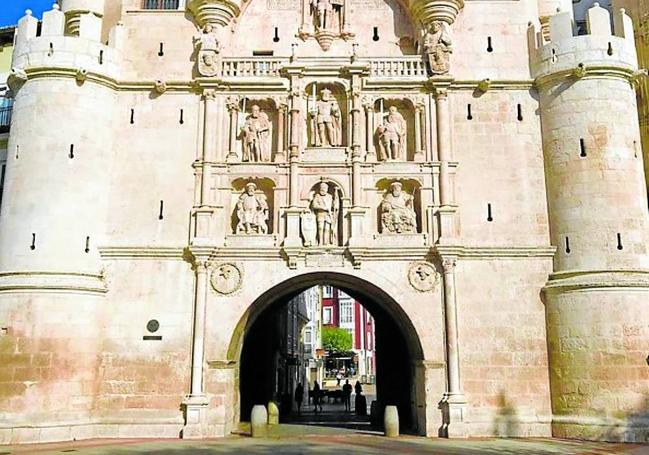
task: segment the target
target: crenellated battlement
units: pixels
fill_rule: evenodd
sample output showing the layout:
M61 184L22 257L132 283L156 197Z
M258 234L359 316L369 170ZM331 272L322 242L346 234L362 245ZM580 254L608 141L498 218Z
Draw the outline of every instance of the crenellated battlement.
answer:
M74 70L79 78L83 79L87 73L95 73L116 79L120 73L123 50L127 32L121 22L111 29L107 45L101 42L102 18L92 12L80 14L75 35L66 34L66 14L55 4L53 9L44 13L39 34L38 29L38 21L28 9L25 15L18 23L12 65L13 73L27 72L31 69L41 68Z
M528 31L528 40L530 51L530 64L532 77L537 79L560 74L571 75L578 78L586 76L589 71L611 71L618 73L631 75L636 71L638 66L632 21L622 8L613 15L613 28L611 24L611 13L596 3L587 13L587 35L576 35L572 15L568 12L558 12L549 18L549 42L545 39L539 27L530 23Z

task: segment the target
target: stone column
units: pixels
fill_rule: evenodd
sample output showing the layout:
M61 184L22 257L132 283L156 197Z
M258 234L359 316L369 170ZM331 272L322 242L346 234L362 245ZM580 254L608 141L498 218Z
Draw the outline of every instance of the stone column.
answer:
M192 350L192 369L191 390L190 395L195 396L204 395L203 388L203 372L205 325L208 270L207 271L208 262L203 259L196 262L195 296L194 315L193 339Z
M203 373L207 291L208 281L208 263L206 257L196 259L195 263L196 271L193 328L191 378L190 393L183 402L185 414L185 425L182 431L182 437L186 439L199 439L207 436L207 408L209 401L203 389Z
M236 144L237 134L239 105L239 101L238 97L230 97L227 101L227 105L230 115L230 120L229 125L230 129L229 138L229 149L227 159L228 162L232 162L239 161L238 155L236 151Z
M278 133L277 150L275 157L276 162L286 162L285 139L285 129L287 108L286 104L280 103L278 107L278 122L277 129Z
M218 131L217 120L218 122L216 96L214 91L205 91L205 98L204 135L203 145L202 168L201 191L201 206L210 205L209 197L211 176L211 169L208 163L214 160L218 151L216 132Z
M417 102L415 106L415 142L414 161L419 162L424 161L424 156L422 148L422 121L421 114L423 106Z
M300 156L299 151L300 134L299 122L300 118L299 99L298 95L294 95L291 100L290 121L290 176L290 182L289 205L294 208L297 205L299 197L298 179L299 165L299 160Z
M451 193L448 162L451 160L451 124L449 103L447 90L443 89L436 91L437 123L437 137L439 161L441 162L440 177L440 198L442 206L447 206L451 204Z
M366 148L367 152L366 157L366 162L376 162L376 153L374 145L374 115L373 100L367 100L364 106L366 115Z
M456 436L463 436L465 431L462 425L466 408L466 399L462 390L460 376L460 366L457 312L455 277L455 270L457 259L453 257L445 257L442 261L444 285L445 326L447 359L447 370L448 384L444 399L444 403L448 408L449 437Z

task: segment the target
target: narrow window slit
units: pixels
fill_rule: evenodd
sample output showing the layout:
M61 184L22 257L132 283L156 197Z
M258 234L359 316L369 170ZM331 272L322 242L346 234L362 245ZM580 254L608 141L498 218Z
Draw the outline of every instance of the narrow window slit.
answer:
M622 250L623 248L621 236L621 233L617 233L617 248L618 250Z
M274 33L273 42L279 42L280 40L278 32L278 27L275 27L274 29Z
M519 121L523 121L522 105L520 104L521 103L517 104L517 120Z
M472 106L473 105L469 104L467 106L467 118L468 120L472 120L473 119L472 110Z
M586 149L585 140L582 138L580 138L580 157L585 157L587 156Z
M552 50L551 61L552 63L556 63L558 60L556 49L553 48Z
M19 150L19 145L16 145L15 160L19 159L19 154L20 148Z
M491 203L488 203L488 215L487 220L488 222L492 222L493 220L492 211L492 207Z
M99 64L102 65L103 65L104 61L104 51L102 50L100 50L99 57Z
M613 55L613 50L612 43L610 42L608 42L608 46L607 53L610 57L611 56Z
M159 46L159 50L158 55L160 57L164 56L164 43L161 42Z
M74 159L74 144L71 144L70 146L69 157L70 159Z
M492 38L490 35L487 39L488 44L487 48L487 52L491 53L494 50L492 44Z
M570 243L569 238L567 235L565 238L565 252L566 254L570 254L571 250L570 247Z
M36 249L36 233L32 233L32 244L31 242L30 248L32 251Z
M54 52L54 49L52 41L51 43L50 41L49 46L48 56L52 56Z
M90 247L89 249L90 243L90 238L91 237L87 236L85 242L85 250L84 248L85 253L89 253L90 251Z
M379 40L378 27L374 26L376 27L373 27L373 35L372 39L373 41L377 41Z
M180 117L179 122L181 125L184 124L184 109L180 109Z
M130 112L130 124L134 124L135 122L135 117L134 119L135 113L134 109L131 109Z
M159 210L159 214L158 218L159 220L163 220L164 218L164 201L162 200L160 201Z

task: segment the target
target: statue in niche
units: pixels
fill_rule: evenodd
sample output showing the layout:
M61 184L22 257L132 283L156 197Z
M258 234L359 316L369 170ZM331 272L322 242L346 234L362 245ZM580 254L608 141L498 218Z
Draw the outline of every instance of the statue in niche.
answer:
M247 117L244 125L242 129L243 131L244 144L243 161L252 162L270 162L270 122L267 114L261 110L258 105L253 105L251 109L251 114Z
M315 126L312 130L314 137L316 147L336 146L340 146L342 133L341 120L341 111L337 101L331 94L330 90L324 88L321 92L321 97L320 101L315 101L315 93L311 110L312 121Z
M399 113L396 106L391 106L388 112L387 119L378 129L379 138L380 158L383 160L403 160L403 155L406 145L407 124L401 113Z
M337 245L338 218L340 207L340 199L334 186L333 196L330 192L329 184L325 182L321 182L316 193L313 198L310 205L311 212L315 215L317 230L317 244L320 246Z
M265 194L256 194L257 186L251 182L245 185L245 191L241 194L237 203L237 211L238 223L236 229L236 234L268 234L268 225L267 227L269 208Z
M450 68L450 53L452 53L452 42L449 27L447 23L442 21L434 21L424 39L423 45L424 51L427 57L432 74L445 74L449 72Z
M198 71L200 75L210 77L217 76L220 71L220 52L221 48L216 33L212 24L206 24L200 33L194 37L194 43L198 50Z
M382 233L389 233L398 234L405 233L417 233L417 227L416 214L414 208L414 197L402 191L402 183L395 182L390 185L390 191L385 195L381 205L381 211Z
M325 30L333 31L340 27L340 17L342 14L343 0L311 0L310 3L312 11L315 17L314 19L316 30L320 31Z

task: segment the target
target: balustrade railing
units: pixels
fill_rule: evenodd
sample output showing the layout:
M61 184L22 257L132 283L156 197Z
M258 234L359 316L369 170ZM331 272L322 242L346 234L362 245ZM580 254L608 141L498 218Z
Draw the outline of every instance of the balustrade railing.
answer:
M223 77L276 77L280 75L280 70L288 60L280 58L256 57L258 58L248 58L244 59L238 58L227 58L222 61L223 67L222 73Z
M179 7L179 0L142 0L142 9L151 10L177 10Z
M410 57L382 58L369 59L370 73L370 77L426 77L427 73L426 66L421 56L412 56Z

